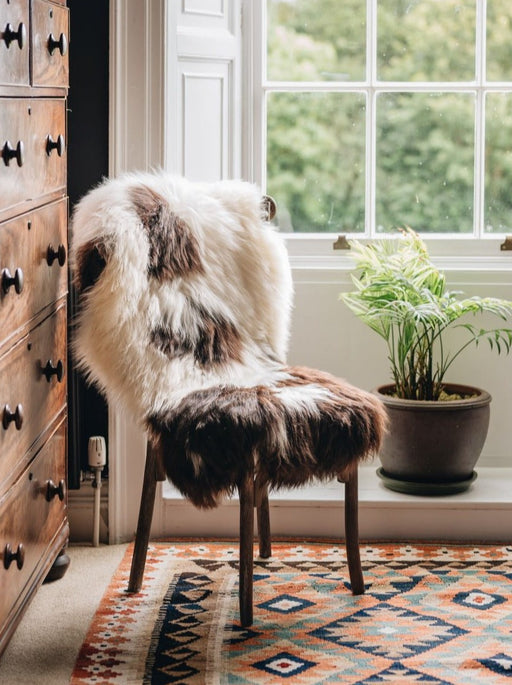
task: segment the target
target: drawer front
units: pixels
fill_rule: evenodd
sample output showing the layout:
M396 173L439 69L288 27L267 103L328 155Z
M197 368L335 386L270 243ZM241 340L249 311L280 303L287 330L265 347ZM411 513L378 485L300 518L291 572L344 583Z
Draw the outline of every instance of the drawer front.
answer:
M68 86L69 70L68 43L69 37L69 22L68 9L43 0L33 0L32 25L33 36L32 43L32 82L33 86L64 87Z
M66 425L64 421L27 469L0 503L0 624L1 626L24 592L29 590L29 581L35 570L49 552L52 540L66 518L66 498L65 485L59 484L66 481Z
M7 339L26 322L45 307L64 296L67 291L67 199L46 206L0 225L0 273L1 277L0 298L0 342Z
M17 473L24 462L28 451L43 431L57 415L65 405L66 399L66 306L62 305L56 312L47 318L13 346L0 360L0 492L13 473Z
M0 85L29 85L29 5L28 0L0 0Z
M0 162L0 186L2 190L2 208L9 208L26 201L32 201L47 194L60 190L65 194L66 176L66 147L65 142L66 130L65 101L61 99L14 99L0 99L0 145L2 158Z

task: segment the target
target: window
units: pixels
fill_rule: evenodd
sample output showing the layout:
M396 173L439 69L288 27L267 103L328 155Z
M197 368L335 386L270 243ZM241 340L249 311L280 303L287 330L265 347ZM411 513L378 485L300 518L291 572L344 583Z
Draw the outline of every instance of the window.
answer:
M279 229L296 234L322 234L343 233L372 237L406 225L430 236L491 237L512 231L512 3L508 0L258 0L248 4L254 42L252 50L253 136L252 176L277 200Z

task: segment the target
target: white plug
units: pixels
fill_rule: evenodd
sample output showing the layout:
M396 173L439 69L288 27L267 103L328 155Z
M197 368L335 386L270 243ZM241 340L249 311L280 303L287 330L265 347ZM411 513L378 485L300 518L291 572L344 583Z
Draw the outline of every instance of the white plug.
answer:
M104 436L93 436L89 438L88 445L88 464L92 469L103 468L106 464L106 444Z

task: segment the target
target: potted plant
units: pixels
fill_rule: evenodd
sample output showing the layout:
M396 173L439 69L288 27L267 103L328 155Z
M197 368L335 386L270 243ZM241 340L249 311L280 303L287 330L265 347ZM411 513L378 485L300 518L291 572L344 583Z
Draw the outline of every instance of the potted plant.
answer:
M476 476L474 469L487 435L491 397L486 391L474 387L448 382L446 375L455 360L468 347L486 341L494 351L508 353L512 344L512 330L504 327L490 329L473 326L471 315L489 313L504 321L512 317L512 302L495 298L463 297L462 293L448 290L445 276L430 260L425 243L413 230L406 229L397 241L385 239L366 245L353 241L351 245L357 272L353 279L355 291L341 294L341 298L358 317L386 341L393 382L374 391L384 403L389 415L390 425L380 456L382 467L377 471L387 488L414 494L436 494L460 492L468 487ZM465 335L451 350L445 338L446 331L458 326Z

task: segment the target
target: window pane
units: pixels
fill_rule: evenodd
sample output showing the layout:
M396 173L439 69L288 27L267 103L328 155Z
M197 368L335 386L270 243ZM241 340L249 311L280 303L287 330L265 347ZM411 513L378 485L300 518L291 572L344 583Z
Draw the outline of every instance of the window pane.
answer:
M509 232L512 227L512 145L512 94L498 93L489 93L486 99L486 155L485 178L485 232Z
M269 93L267 104L267 193L275 198L278 208L278 223L281 230L288 232L364 232L364 198L365 184L364 173L365 95L349 93L278 93Z
M488 80L501 81L512 79L512 5L510 0L487 0L487 76Z
M475 51L474 44L476 32L475 0L378 0L377 72L379 80L398 81L458 81L473 80L475 76Z
M377 102L377 159L376 220L378 231L388 231L398 227L409 226L417 231L435 233L447 232L468 233L473 230L473 185L474 163L473 141L474 131L474 96L469 94L449 93L437 94L411 93L389 94L379 95Z
M363 80L365 75L365 62L366 0L267 0L267 63L268 79L290 81Z

